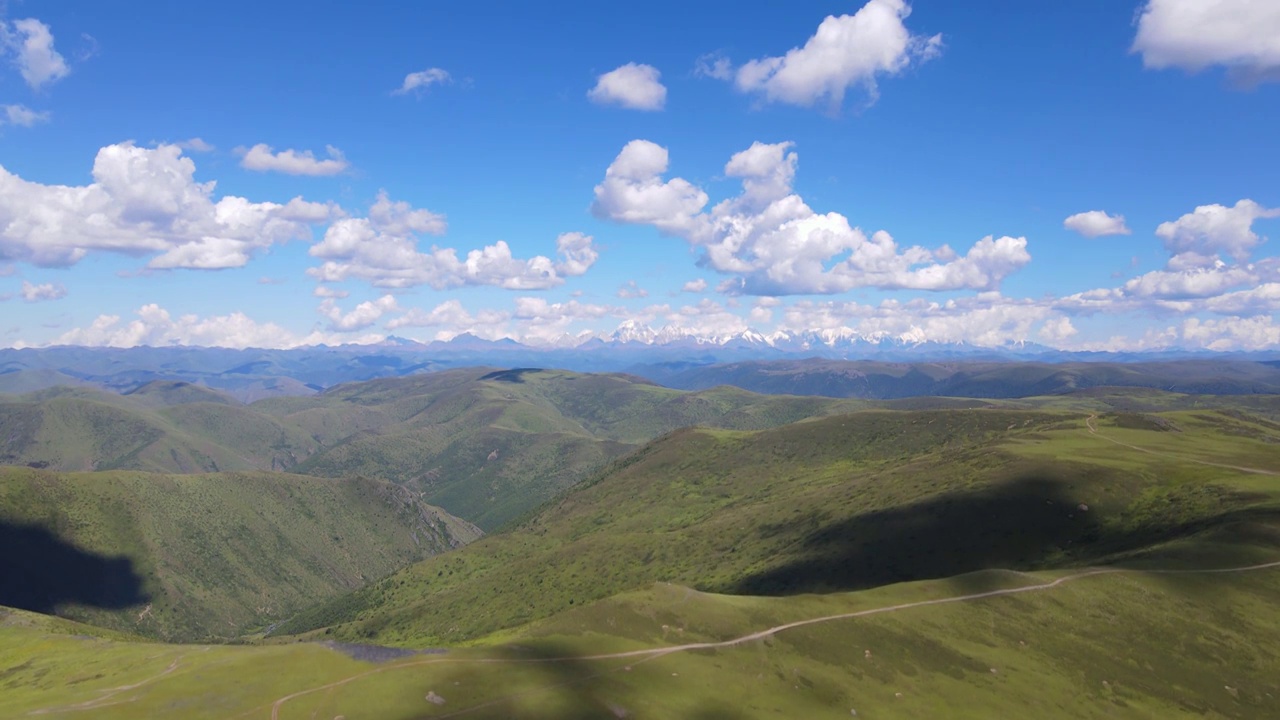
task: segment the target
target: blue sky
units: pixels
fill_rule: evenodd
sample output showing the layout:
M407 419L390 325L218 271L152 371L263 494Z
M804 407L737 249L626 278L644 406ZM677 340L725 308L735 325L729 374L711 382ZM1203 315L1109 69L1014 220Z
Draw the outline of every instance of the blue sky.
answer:
M7 3L0 43L0 345L176 343L245 346L374 341L389 333L426 340L459 333L568 345L627 323L706 337L805 332L986 344L1027 341L1071 349L1280 348L1280 247L1280 147L1274 128L1280 109L1280 5L1242 0L1082 0L1070 3L857 0L784 9L772 3L502 5L225 3L202 13L174 3Z

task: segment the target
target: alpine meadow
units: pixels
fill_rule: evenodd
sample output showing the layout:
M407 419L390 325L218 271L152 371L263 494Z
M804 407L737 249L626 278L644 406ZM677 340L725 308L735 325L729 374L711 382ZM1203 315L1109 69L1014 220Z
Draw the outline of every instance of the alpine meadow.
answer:
M1272 720L1280 716L1280 252L1275 117L1280 117L1280 4L1245 0L1084 0L1066 4L871 0L809 4L341 3L105 4L74 0L60 4L0 3L0 720L800 719Z

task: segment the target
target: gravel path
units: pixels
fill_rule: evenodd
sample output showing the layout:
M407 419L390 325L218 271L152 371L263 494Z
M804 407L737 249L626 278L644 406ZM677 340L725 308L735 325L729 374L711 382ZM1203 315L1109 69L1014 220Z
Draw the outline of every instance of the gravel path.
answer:
M1229 574L1255 571L1280 567L1280 560L1267 563L1238 567L1202 569L1169 569L1165 570L1114 568L1095 568L1064 576L1045 583L900 604L851 612L828 615L778 625L725 641L692 643L656 648L592 655L557 658L516 659L508 658L434 658L377 668L324 685L290 694L275 701L271 707L271 720L278 720L281 708L292 699L341 686L362 678L388 671L441 663L497 664L574 662L640 658L642 662L681 652L726 648L761 639L795 628L829 622L897 612L922 607L974 601L989 598L1050 590L1070 582L1094 576L1125 573L1177 575L1192 574ZM444 718L462 716L494 703L490 702L438 717Z
M1085 419L1088 430L1092 435L1124 447L1152 455L1181 462L1191 462L1208 466L1230 469L1248 473L1270 475L1274 476L1280 475L1280 471L1248 467L1205 461L1194 458L1182 457L1168 453L1160 452L1129 444L1099 433L1093 421L1098 417L1094 414Z

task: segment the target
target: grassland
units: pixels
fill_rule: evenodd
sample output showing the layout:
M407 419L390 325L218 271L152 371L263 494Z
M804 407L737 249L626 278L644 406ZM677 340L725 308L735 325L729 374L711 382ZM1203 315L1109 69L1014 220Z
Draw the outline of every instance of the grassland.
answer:
M1270 419L1234 408L1156 412L1083 398L1087 413L1060 399L1028 402L1052 409L875 410L800 422L765 430L688 429L670 433L609 467L512 530L427 561L295 617L291 630L317 629L252 647L150 645L17 612L0 624L0 717L92 714L96 717L422 717L655 718L872 717L1274 717L1280 706L1279 567L1230 574L1197 571L1274 562L1280 557L1280 434ZM414 647L453 646L455 650L372 664L302 639L357 640ZM716 645L784 623L891 609L780 630L745 642ZM1019 587L1029 592L972 597Z
M695 409L671 410L670 400L613 398L577 408L554 391L578 380L537 373L482 380L455 377L458 386L414 394L395 384L340 387L330 401L355 422L420 423L425 437L492 404L516 409L458 428L458 437L496 427L537 434L546 403L592 436L622 445L663 426L662 412L703 413L730 427L679 429L620 457L504 531L303 610L251 646L162 645L21 611L0 617L0 717L209 718L745 718L812 717L1274 718L1280 715L1280 431L1272 396L1236 398L1214 405L1204 398L1143 390L1105 391L991 402L910 400L828 417L829 406L764 405L726 389L673 397ZM272 400L272 417L307 417L318 435L336 415L309 400ZM411 654L377 663L355 659L385 653L334 642L449 651ZM645 410L641 420L611 410L627 402ZM42 525L75 528L76 522L45 518ZM807 419L777 425L790 412Z
M809 398L762 396L726 387L695 394L671 390L629 376L593 375L547 370L452 371L423 376L372 381L335 388L315 398L273 400L255 405L323 432L328 426L364 424L366 430L343 438L298 466L296 471L327 476L359 475L387 479L421 489L428 500L491 531L562 493L610 460L630 452L659 434L690 425L748 429L768 427L861 407L857 402ZM395 419L374 427L373 412ZM355 416L352 422L334 421L335 413Z
M973 360L922 362L896 362L810 358L695 365L686 364L637 366L638 372L672 387L696 390L727 383L757 392L880 399L934 396L985 398L1017 398L1041 395L1059 395L1086 389L1109 387L1155 388L1172 391L1223 396L1280 392L1280 367L1274 363L1215 359L1139 362L1018 362Z
M859 409L864 403L815 398L761 396L726 387L694 394L668 389L631 376L582 374L558 371L468 369L341 385L315 396L271 398L245 406L216 391L185 383L153 382L123 396L85 388L57 387L0 402L0 463L58 470L139 470L174 473L263 470L284 471L328 477L362 477L398 483L424 493L427 500L490 531L546 502L605 464L665 432L689 425L750 429L777 426L812 416Z
M159 718L468 718L770 718L774 717L951 718L1272 718L1280 708L1280 637L1273 619L1280 594L1280 571L1275 569L1229 575L1107 574L1078 579L1047 590L899 610L793 628L740 644L668 653L662 647L726 640L786 622L959 596L980 588L1017 588L1050 580L1055 574L989 573L846 593L775 598L711 595L675 585L659 584L576 609L505 635L502 643L369 664L314 643L253 647L151 645L92 637L93 628L46 628L24 615L0 620L0 717Z
M241 406L229 404L225 399L210 401L211 391L190 391L165 394L141 392L123 396L93 389L58 387L0 402L0 463L68 471L135 470L182 473L287 469L318 449L319 443L298 429ZM194 402L175 402L181 398Z
M0 468L0 531L6 551L0 558L0 604L42 611L154 637L186 640L235 637L250 629L287 616L309 604L351 590L424 557L462 545L480 535L476 528L424 503L406 488L374 481L339 481L278 473L167 475L137 472L60 473L24 468Z
M1280 471L1279 434L1263 422L1220 412L1160 414L1182 431L1125 428L1126 414L1095 416L1096 435L1080 413L983 409L932 411L867 411L754 432L691 429L669 434L622 460L513 529L456 552L427 560L352 594L304 611L281 627L282 632L305 632L324 626L327 638L405 645L455 645L662 580L706 591L756 595L783 595L865 589L887 584L952 576L994 567L1031 571L1118 562L1168 552L1172 541L1270 528L1280 517L1276 477L1221 467L1232 464ZM1113 440L1153 449L1143 453Z

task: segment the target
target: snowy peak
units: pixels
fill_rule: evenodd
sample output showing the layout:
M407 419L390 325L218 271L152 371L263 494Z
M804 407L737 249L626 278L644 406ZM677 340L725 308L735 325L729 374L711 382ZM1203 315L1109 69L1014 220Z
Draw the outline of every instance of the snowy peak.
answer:
M960 342L942 342L931 339L919 326L897 334L883 331L862 333L847 327L824 328L797 332L779 331L765 333L753 328L716 332L670 324L655 328L638 320L623 321L614 331L594 333L589 331L526 338L521 342L511 338L485 339L465 332L446 342L436 341L422 347L476 351L551 351L568 350L591 351L617 349L667 351L728 352L737 357L803 354L846 359L922 352L945 357L968 356L993 352L1018 356L1034 355L1050 351L1047 347L1028 341L1006 342L995 348ZM396 344L407 350L413 341L392 337L386 345Z
M649 345L655 342L657 335L653 329L635 320L627 320L620 324L618 328L609 336L609 340L616 343L636 343Z

